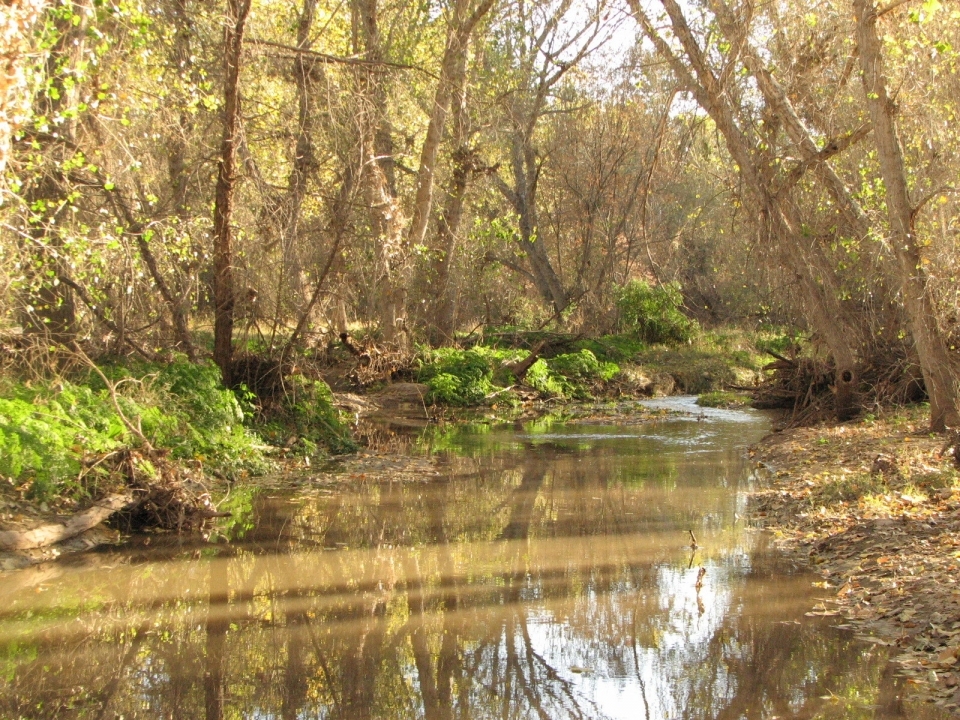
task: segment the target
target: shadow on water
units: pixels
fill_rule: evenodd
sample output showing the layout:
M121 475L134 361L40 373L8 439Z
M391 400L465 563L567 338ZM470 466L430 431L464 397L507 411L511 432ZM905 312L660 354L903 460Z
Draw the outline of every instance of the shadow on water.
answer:
M335 493L322 488L256 498L253 523L227 544L132 543L129 547L11 574L0 587L0 718L427 718L939 718L931 709L904 707L901 686L882 652L805 615L821 589L765 548L766 538L742 522L749 477L742 448L765 432L766 421L754 413L719 413L696 418L669 418L644 426L529 424L521 427L477 426L422 435L416 447L439 456L444 473L421 483L359 482ZM691 529L700 547L689 548Z

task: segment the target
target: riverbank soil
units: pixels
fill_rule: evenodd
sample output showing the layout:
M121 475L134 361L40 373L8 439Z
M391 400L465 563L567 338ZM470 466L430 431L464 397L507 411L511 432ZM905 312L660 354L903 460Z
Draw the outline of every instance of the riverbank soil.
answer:
M866 643L889 646L892 657L914 695L960 714L960 477L944 437L926 432L924 410L918 408L854 423L793 429L769 436L751 450L762 480L752 499L753 520L774 533L778 547L822 576L823 599L809 614L835 618L839 626L851 629Z

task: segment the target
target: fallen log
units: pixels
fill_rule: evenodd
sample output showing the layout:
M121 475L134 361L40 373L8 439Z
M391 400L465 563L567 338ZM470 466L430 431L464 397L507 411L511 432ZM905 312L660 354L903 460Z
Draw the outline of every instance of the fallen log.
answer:
M516 362L506 363L503 366L510 371L517 379L522 381L526 373L532 365L536 362L547 343L541 340L529 353L525 359Z
M94 527L134 501L133 493L111 494L99 501L90 508L71 517L64 522L47 524L30 530L16 531L0 531L0 550L12 551L34 549L48 546L71 538Z

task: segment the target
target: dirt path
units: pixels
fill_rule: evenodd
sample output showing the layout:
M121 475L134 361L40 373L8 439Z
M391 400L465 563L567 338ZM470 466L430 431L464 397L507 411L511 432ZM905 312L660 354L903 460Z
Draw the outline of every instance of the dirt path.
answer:
M835 616L839 625L853 629L864 641L888 646L914 694L960 714L960 514L960 475L943 452L945 438L925 433L922 415L903 413L890 417L840 425L797 429L769 436L751 451L765 478L752 499L752 518L774 533L779 547L822 576L823 601L810 611L812 615Z

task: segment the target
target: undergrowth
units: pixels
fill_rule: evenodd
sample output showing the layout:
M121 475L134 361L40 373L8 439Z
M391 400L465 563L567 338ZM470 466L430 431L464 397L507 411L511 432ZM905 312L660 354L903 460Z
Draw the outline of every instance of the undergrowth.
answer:
M252 425L255 398L223 388L216 366L178 360L170 364L132 363L100 366L101 372L43 383L6 380L0 391L0 475L27 489L30 496L39 500L56 494L83 495L97 479L100 468L98 457L142 443L140 435L157 450L168 452L171 459L199 465L207 473L226 478L260 474L274 467L261 433L265 427ZM332 403L329 388L323 383L295 376L289 383L291 390L281 403L282 411L269 421L282 439L294 434L300 444L298 451L313 454L321 447L337 453L356 448Z
M482 346L476 346L467 350L448 348L422 351L417 378L429 387L428 402L458 406L475 406L495 396L500 403L511 397L508 391L521 384L536 391L543 397L585 399L591 396L590 389L595 385L612 379L621 369L613 362L599 360L593 352L585 348L573 353L562 354L551 358L539 358L527 370L520 383L512 372L509 365L523 359L527 354L526 350L493 348Z
M332 394L329 387L322 381L312 380L302 375L293 375L285 378L285 392L280 402L268 418L258 426L258 430L273 442L283 442L285 438L295 437L296 450L305 455L315 455L321 447L335 454L354 452L358 447L349 429L341 420L338 410L334 407Z
M620 328L623 333L633 335L647 343L680 343L689 341L698 334L700 329L697 321L686 316L682 311L683 299L679 283L675 282L653 285L641 280L634 280L618 289L616 299L616 305L619 315Z

